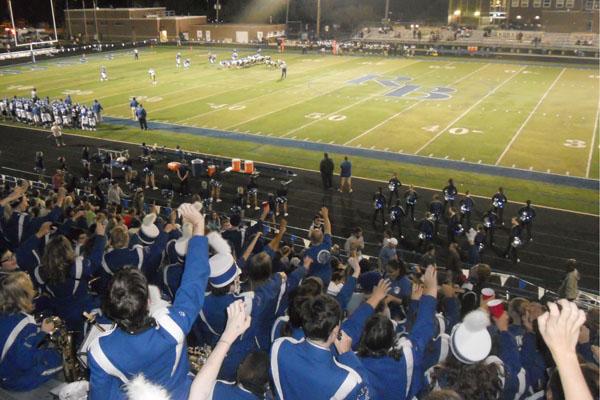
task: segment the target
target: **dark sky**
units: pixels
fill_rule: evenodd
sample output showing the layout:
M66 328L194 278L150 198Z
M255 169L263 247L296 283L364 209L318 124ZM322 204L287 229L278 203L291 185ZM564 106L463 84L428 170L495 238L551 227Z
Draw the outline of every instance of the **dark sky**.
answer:
M378 21L383 17L385 0L322 0L323 23L328 24L336 23L351 26L368 21ZM274 22L282 22L285 17L285 0L220 0L222 6L220 18L228 22L267 22L272 15ZM390 0L392 19L406 21L415 20L444 21L446 16L448 0ZM180 15L192 14L207 15L214 20L214 5L217 0L97 0L98 7L164 6ZM51 21L49 0L12 0L15 19L24 19L33 24ZM290 20L297 20L309 23L314 21L316 13L316 0L290 0ZM56 15L59 24L63 17L62 11L66 6L67 0L54 0ZM0 0L0 16L4 22L9 19L7 0ZM81 8L83 0L68 0L69 8ZM92 0L84 0L89 9L93 4Z

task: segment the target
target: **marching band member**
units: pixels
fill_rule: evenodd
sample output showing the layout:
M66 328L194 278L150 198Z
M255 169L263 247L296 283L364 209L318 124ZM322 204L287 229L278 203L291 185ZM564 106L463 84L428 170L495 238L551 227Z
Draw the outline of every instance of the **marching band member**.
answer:
M489 240L489 245L493 247L494 241L494 235L498 217L494 209L495 208L490 208L483 216L483 226L485 230L485 233Z
M499 186L498 192L492 196L492 205L497 216L498 217L499 225L504 226L503 213L505 207L508 201L506 196L504 195L503 188Z
M443 193L444 198L444 202L443 206L445 211L448 204L450 204L450 207L454 207L454 203L455 197L458 193L458 191L455 186L453 180L454 179L449 179L448 182L447 186L444 187L442 191Z
M404 193L404 197L406 205L406 211L407 215L410 211L410 216L412 221L415 222L414 211L417 202L418 196L417 192L415 190L413 185L410 185L408 190Z
M400 181L397 176L397 173L394 173L391 179L389 180L388 185L389 195L388 204L388 208L391 207L393 197L394 198L398 199L400 198L399 193L399 189L402 185Z
M185 338L204 303L204 292L210 273L208 261L208 249L207 240L204 236L204 218L191 204L182 204L178 210L184 221L192 224L194 236L190 240L181 285L177 291L173 305L169 307L156 307L149 312L149 291L147 281L141 272L135 269L125 269L118 272L110 285L104 307L107 312L107 316L115 322L115 326L102 334L92 343L88 352L88 359L90 370L90 400L103 399L122 399L126 398L122 388L123 384L129 383L136 375L143 374L148 381L160 385L168 392L172 399L187 399L191 384L188 361L185 353L186 345Z
M352 350L352 340L349 335L340 330L342 311L340 305L333 297L321 294L307 300L302 309L302 327L306 338L298 340L287 337L276 338L271 350L271 376L274 382L276 399L300 399L304 398L317 399L333 398L346 399L366 399L371 397L367 379L367 373ZM339 355L335 356L331 349L334 344Z
M418 231L419 229L418 238L419 239L418 246L420 248L424 248L423 246L427 243L432 243L434 236L434 227L435 227L432 214L430 212L426 212L424 218L419 222Z
M440 221L444 212L444 206L440 199L440 197L438 194L434 194L432 202L431 200L429 207L429 211L431 215L432 220L434 223L434 236L437 236Z
M448 219L447 232L447 236L449 243L456 242L456 236L462 234L464 231L464 229L460 222L460 219L454 207L450 207L448 210Z
M402 220L406 215L406 211L402 208L401 204L400 199L397 199L395 205L389 209L390 223L390 228L392 231L397 228L399 238L403 238L402 227Z
M460 202L460 224L467 229L471 227L471 220L470 220L472 212L474 208L474 203L470 195L470 191L466 191L465 196ZM466 218L466 226L464 221Z
M511 220L511 226L508 243L505 252L505 258L509 259L515 264L521 261L518 257L517 249L522 246L523 241L521 236L522 234L522 228L519 222L518 218L514 217Z
M251 177L249 182L246 187L247 199L246 208L254 208L254 210L259 210L260 208L258 205L258 186L256 182L256 177Z
M374 210L372 218L372 223L375 224L378 215L381 215L382 225L387 225L385 218L385 208L386 200L383 194L383 189L380 187L373 197L373 204Z
M534 221L536 216L536 212L531 205L531 200L526 200L526 206L522 207L518 212L519 219L522 227L523 227L527 230L528 240L533 242L532 229L532 225Z
M49 297L49 305L53 312L64 321L69 330L79 331L83 328L82 312L90 311L98 306L98 301L88 292L88 280L101 269L102 256L106 244L105 231L105 225L102 220L103 216L96 219L95 235L92 249L89 257L75 256L71 242L64 235L56 235L46 244L41 261L41 265L35 268L34 273L36 283Z
M34 318L30 313L34 310L33 299L36 294L30 277L24 272L15 272L10 274L0 277L0 347L2 351L0 358L0 387L14 391L29 391L39 386L53 377L58 371L62 370L62 357L56 349L40 347L46 336L54 331L54 323L44 321L39 328Z

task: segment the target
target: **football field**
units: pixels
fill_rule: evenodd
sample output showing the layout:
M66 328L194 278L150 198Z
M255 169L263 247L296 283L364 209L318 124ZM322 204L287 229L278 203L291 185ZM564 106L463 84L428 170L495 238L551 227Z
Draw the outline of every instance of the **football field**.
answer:
M107 116L130 118L129 100L134 96L144 104L150 121L160 121L188 127L207 128L239 133L275 137L482 164L594 179L598 179L598 115L600 108L600 73L597 67L523 63L493 60L471 60L463 58L395 58L265 53L287 61L288 79L280 80L280 70L263 65L226 69L208 63L208 48L142 48L138 62L128 52L115 52L112 60L105 54L88 55L85 64L74 57L41 62L34 67L27 65L0 68L0 96L28 96L32 87L36 87L40 97L62 98L69 92L75 102L90 104L95 98L100 101ZM175 53L191 60L191 67L187 70L175 68ZM218 61L229 58L232 50L216 49ZM106 66L109 78L107 82L99 82L100 66ZM150 68L156 69L158 82L153 86L147 73ZM282 151L279 163L286 164L286 154ZM240 56L251 54L250 50L241 50Z

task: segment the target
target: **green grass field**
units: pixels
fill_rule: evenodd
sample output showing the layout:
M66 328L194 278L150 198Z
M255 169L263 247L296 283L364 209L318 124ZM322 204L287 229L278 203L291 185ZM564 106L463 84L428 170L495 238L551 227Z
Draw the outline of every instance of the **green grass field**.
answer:
M288 65L288 78L280 82L278 70L259 65L244 69L223 69L208 63L206 48L180 49L183 58L190 58L193 64L189 70L176 70L174 48L142 49L139 62L129 54L117 52L111 61L100 55L88 56L88 63L80 64L77 58L66 58L39 63L34 71L29 65L0 69L0 96L26 95L35 86L40 96L63 97L70 92L75 102L87 103L99 98L108 116L130 117L129 100L134 95L143 102L150 120L200 127L403 153L598 179L598 126L600 72L595 68L546 64L529 65L517 63L460 59L354 57L289 54L271 56L285 59ZM514 192L513 199L520 200L531 197L540 204L594 213L598 212L598 195L595 191L454 171L366 159L354 163L361 176L386 179L391 171L399 170L406 182L440 188L449 175L482 196L492 194L500 182ZM146 139L170 145L182 144L190 149L314 169L321 154L303 150L203 138L189 135L174 136L168 132L149 132ZM91 135L136 142L143 140L133 128L104 127ZM147 73L149 67L157 70L158 84L153 87ZM107 66L109 82L99 82L100 65ZM221 49L217 59L227 58L231 52Z

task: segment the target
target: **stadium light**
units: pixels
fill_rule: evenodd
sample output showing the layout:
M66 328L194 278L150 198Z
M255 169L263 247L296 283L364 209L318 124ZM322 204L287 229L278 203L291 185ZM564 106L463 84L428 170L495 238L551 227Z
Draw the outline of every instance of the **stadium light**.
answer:
M516 18L518 20L522 19L522 16L521 15L517 15Z
M535 20L539 20L540 18L539 14L538 16L537 14L534 18Z
M461 14L461 10L455 10L454 12L454 16L460 16Z
M474 14L475 17L479 17L481 14L481 12L479 11L475 11Z

